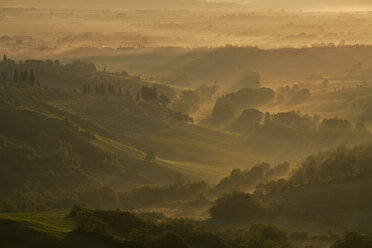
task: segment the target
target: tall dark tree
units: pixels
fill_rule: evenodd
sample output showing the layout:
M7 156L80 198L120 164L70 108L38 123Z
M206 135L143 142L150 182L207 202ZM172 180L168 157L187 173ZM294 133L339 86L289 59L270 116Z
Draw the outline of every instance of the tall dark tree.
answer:
M102 82L101 87L101 93L102 95L106 95L106 88L103 84Z
M18 81L18 74L17 70L15 70L13 76L13 80L16 84Z
M22 79L26 82L28 82L29 76L28 77L28 72L26 69L24 72L24 79Z
M7 61L7 57L5 53L3 56L3 61L6 62Z
M6 82L8 78L8 76L7 72L2 72L1 75L1 79L5 81Z
M115 94L115 90L113 86L111 85L110 84L107 88L108 95L109 94L114 95Z
M32 87L34 87L36 83L35 75L34 74L33 70L30 70L29 77L29 82Z
M26 69L25 71L20 73L19 80L21 82L28 82L28 72Z
M24 72L20 71L18 81L19 79L19 83L20 82L24 81Z

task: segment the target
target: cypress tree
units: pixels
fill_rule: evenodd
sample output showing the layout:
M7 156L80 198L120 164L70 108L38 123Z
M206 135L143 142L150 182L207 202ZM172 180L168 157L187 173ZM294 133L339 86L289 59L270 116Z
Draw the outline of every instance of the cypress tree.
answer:
M28 76L28 72L26 69L23 74L23 81L28 82L29 77Z
M34 87L36 82L35 77L33 70L30 70L29 78L29 82L32 87Z
M24 80L24 72L20 72L19 78L19 82L25 81Z

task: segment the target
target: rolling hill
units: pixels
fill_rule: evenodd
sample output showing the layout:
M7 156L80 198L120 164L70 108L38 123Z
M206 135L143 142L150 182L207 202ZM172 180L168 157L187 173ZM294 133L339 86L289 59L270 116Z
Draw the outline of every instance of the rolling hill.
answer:
M126 191L143 184L167 184L173 182L176 174L183 170L183 166L168 160L156 159L152 161L146 161L146 153L130 145L116 141L103 129L77 116L48 105L47 101L70 98L70 94L61 93L57 90L38 88L18 88L0 89L0 152L2 159L1 173L2 197L2 207L11 210L17 206L26 211L46 211L56 208L70 208L72 203L83 202L90 205L95 202L102 207L115 204L115 192ZM191 180L194 173L187 173ZM102 199L97 201L96 196Z

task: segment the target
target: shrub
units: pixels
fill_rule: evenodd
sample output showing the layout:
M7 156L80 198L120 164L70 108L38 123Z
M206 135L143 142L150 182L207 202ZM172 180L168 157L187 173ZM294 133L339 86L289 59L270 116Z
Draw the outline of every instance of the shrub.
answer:
M226 194L221 197L217 200L209 211L212 217L212 218L227 221L248 221L268 216L268 210L263 207L252 195L244 193L238 192L234 192L232 193Z

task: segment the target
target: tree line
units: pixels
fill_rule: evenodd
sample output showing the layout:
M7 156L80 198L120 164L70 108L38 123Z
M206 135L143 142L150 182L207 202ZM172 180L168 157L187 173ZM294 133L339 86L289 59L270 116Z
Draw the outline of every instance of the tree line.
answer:
M333 150L322 152L309 156L299 164L298 168L294 170L288 179L280 179L258 184L255 189L255 195L261 196L265 196L286 191L295 188L345 182L363 180L372 178L372 168L370 162L372 159L372 143L366 143L368 144L359 145L349 148L341 146Z

